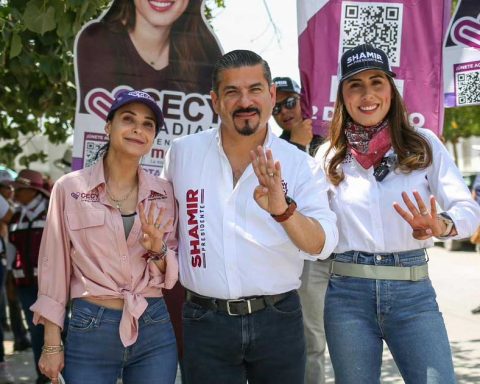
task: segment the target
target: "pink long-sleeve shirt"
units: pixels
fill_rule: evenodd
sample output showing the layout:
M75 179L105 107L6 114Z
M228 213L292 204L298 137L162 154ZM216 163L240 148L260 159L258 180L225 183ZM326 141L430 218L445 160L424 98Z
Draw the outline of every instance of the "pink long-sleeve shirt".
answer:
M148 305L145 297L162 297L161 288L172 288L178 279L177 241L176 236L177 214L172 186L168 181L150 175L139 167L138 174L139 182L138 203L143 202L147 212L151 204L167 208L166 217L175 217L171 231L165 234L165 240L168 247L166 271L163 275L153 263L147 263L141 256L146 252L138 240L143 236L139 215L136 215L133 226L126 240L120 211L112 206L107 198L103 164L102 159L93 166L65 175L55 183L51 196L50 204L41 244L39 256L38 297L31 309L34 313L34 323L43 323L45 318L63 328L66 305L69 299L93 296L103 298L124 298L124 306L119 332L123 345L128 346L136 341L138 334L138 320Z

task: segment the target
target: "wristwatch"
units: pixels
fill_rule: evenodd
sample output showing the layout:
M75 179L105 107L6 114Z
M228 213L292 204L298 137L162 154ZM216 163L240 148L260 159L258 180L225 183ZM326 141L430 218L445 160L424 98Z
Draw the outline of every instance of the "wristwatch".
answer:
M441 212L438 216L438 217L446 226L446 228L444 232L439 236L436 238L443 239L450 237L450 235L454 226L454 223L450 216L446 213L445 212Z
M274 218L277 222L281 222L285 221L291 217L295 211L297 207L297 205L295 201L290 197L286 195L285 194L285 199L288 206L284 213L277 215L271 214L272 218Z

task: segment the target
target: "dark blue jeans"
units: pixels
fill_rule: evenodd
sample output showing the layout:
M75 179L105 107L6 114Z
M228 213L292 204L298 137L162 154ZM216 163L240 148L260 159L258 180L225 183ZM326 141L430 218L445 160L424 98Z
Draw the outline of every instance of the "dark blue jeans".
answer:
M373 384L380 383L383 343L384 339L388 346L406 384L455 384L451 351L443 319L437 304L435 292L429 279L414 281L378 280L331 275L325 302L324 320L328 346L335 374L336 384ZM424 249L405 252L390 254L372 254L354 251L335 255L335 261L340 262L389 266L410 266L426 264L426 257Z
M65 347L65 366L64 375L66 383L71 384L97 383L102 384L116 384L118 376L122 376L123 384L174 384L177 368L177 352L175 338L169 316L163 298L147 298L149 305L139 320L139 333L137 341L129 347L124 347L120 340L119 327L122 311L109 309L78 299L73 300Z
M183 358L186 383L191 384L245 384L248 379L248 384L303 384L304 380L306 355L301 306L297 291L292 291L284 300L252 314L243 316L231 316L223 312L205 309L194 303L185 302L183 310L184 350Z

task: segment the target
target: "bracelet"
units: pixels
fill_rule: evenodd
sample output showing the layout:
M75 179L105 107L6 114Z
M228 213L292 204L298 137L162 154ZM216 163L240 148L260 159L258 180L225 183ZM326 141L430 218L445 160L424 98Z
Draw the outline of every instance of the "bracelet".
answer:
M56 354L64 351L64 347L63 345L59 345L53 346L44 345L42 348L42 353L47 354Z
M166 255L168 250L167 246L165 242L162 242L162 247L160 251L161 252L155 252L151 250L149 250L143 255L142 256L146 261L147 263L151 261L155 261L162 260Z
M454 227L454 223L450 216L446 213L445 212L441 212L437 217L438 219L444 223L446 227L445 230L441 235L437 236L438 239L443 240L447 239L451 237L451 233Z

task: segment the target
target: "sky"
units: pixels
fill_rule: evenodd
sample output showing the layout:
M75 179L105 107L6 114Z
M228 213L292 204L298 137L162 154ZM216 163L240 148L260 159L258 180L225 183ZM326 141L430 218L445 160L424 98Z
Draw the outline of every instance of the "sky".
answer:
M296 0L225 0L226 7L214 13L213 28L225 52L237 49L248 49L254 51L263 57L269 64L273 77L280 76L288 76L299 82L298 60ZM271 124L274 132L279 133L280 129L271 118Z

